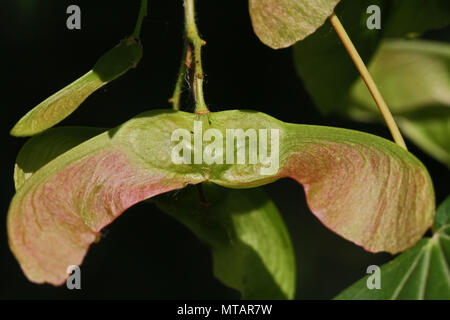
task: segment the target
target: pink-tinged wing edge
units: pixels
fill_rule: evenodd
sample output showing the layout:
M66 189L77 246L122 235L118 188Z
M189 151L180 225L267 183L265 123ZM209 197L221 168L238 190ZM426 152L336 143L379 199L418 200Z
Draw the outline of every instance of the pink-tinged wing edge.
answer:
M13 199L8 214L8 234L10 246L27 278L33 282L42 283L47 282L54 285L62 285L68 276L67 270L70 265L81 265L90 245L96 241L101 229L108 225L130 207L139 202L165 192L184 187L186 184L169 173L147 167L119 148L111 147L86 156L76 161L42 181L29 181L18 192Z
M434 194L431 180L426 171L418 162L411 162L395 156L389 157L368 146L359 145L356 149L352 144L334 143L322 143L311 145L289 156L280 173L280 177L290 177L303 185L308 206L312 212L328 229L371 252L385 251L395 254L411 247L420 239L433 223L434 213Z

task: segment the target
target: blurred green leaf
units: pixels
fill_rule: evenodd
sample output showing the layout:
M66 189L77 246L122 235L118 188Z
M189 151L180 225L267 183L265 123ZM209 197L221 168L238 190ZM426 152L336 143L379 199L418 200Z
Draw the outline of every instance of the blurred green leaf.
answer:
M450 1L446 0L391 0L391 12L384 31L385 36L392 37L415 36L419 35L428 30L441 28L450 24Z
M289 235L277 208L262 189L232 190L206 183L202 184L207 204L200 203L196 187L192 186L175 193L162 195L154 200L159 208L174 217L192 230L197 237L212 248L214 275L225 284L241 292L243 299L292 299L295 291L295 263L293 251Z
M435 230L439 230L443 228L447 225L450 225L450 196L449 196L441 203L436 212L434 224L434 228Z
M316 105L323 114L336 113L345 113L345 107L348 103L348 93L353 83L360 76L343 45L329 21L327 22L310 36L294 46L294 58L297 71ZM364 61L368 61L378 45L381 35L380 30L369 30L365 24L369 15L365 12L369 5L379 5L383 13L388 6L381 0L344 1L337 6L335 11Z
M398 117L398 122L401 129L404 134L426 152L438 160L450 167L450 108L430 108L430 110L422 110L408 116L402 117Z
M360 299L364 300L407 299L425 299L450 300L450 232L450 197L448 197L444 203L439 207L436 213L437 231L432 238L426 238L422 240L413 248L403 253L388 263L381 267L381 289L368 289L367 282L370 275L368 275L351 286L338 295L335 299Z
M423 40L396 40L384 40L369 66L369 70L387 102L393 114L402 114L414 111L429 106L450 106L450 44ZM359 79L351 89L351 102L356 106L373 113L378 110L363 81Z
M424 150L442 162L450 166L450 44L419 40L385 40L370 64L369 69L373 77L402 130L407 136ZM351 105L348 113L353 119L365 121L382 120L375 103L361 78L354 85L351 90Z
M342 0L334 11L341 21L364 62L368 64L380 41L384 37L395 36L410 36L414 33L420 33L427 30L444 26L450 23L450 2L446 0L400 0L396 1L384 0L364 0L358 1ZM330 114L335 113L346 114L349 101L349 91L353 83L359 78L359 74L331 24L328 20L324 25L311 35L294 46L294 58L297 71L319 110L324 114ZM381 30L369 30L365 24L370 15L365 11L371 4L380 6L382 22ZM327 88L326 93L323 88Z
M262 42L272 48L276 49L288 47L298 41L303 39L317 30L332 13L334 8L340 0L249 0L249 10L254 31Z
M39 104L18 121L11 131L11 135L16 136L30 136L41 132L53 126L63 120L79 107L80 104L89 96L104 85L120 76L131 68L135 68L142 56L142 47L139 41L132 38L128 38L119 43L117 46L107 52L98 60L93 69Z

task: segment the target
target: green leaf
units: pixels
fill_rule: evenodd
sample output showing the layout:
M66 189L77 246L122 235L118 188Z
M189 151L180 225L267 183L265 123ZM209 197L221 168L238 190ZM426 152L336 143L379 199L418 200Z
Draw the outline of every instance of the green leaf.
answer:
M134 204L162 193L206 181L230 188L252 188L276 181L289 176L303 185L309 207L325 226L347 239L373 252L384 251L395 253L413 246L432 224L434 212L434 195L431 180L424 166L411 154L389 141L369 134L345 129L284 123L264 114L251 111L235 111L216 112L202 115L173 111L157 110L139 115L120 126L102 133L63 153L35 171L18 190L11 203L7 221L10 247L28 278L35 282L64 283L67 265L80 265L90 245L96 238L101 229ZM228 155L233 157L249 148L251 138L245 139L246 130L252 129L261 144L263 133L269 132L268 146L260 144L259 155L267 148L268 162L261 161L239 164L221 163L177 164L173 163L173 153L178 155L178 146L185 146L186 155L194 150L202 156L213 150L220 156L220 150L211 149L215 143L202 136L201 128L214 129L214 136L223 148L225 143L218 136L226 137L228 130L240 128L244 138L233 143ZM173 134L181 130L187 134L182 140L173 141ZM191 145L192 135L197 143ZM28 157L38 156L30 153Z
M365 300L372 299L417 299L450 300L450 294L450 212L449 208L450 200L449 196L444 203L439 207L436 213L436 232L432 238L426 238L422 240L413 248L403 253L390 262L381 267L381 289L368 289L367 285L370 275L363 278L339 294L335 299L361 299Z
M434 224L434 228L435 230L439 230L445 228L446 225L450 225L450 196L448 196L440 205L437 210L436 213Z
M391 110L395 114L401 114L417 110L424 107L445 106L450 106L450 44L423 40L387 40L382 43L379 50L369 65L369 70L379 87ZM358 80L352 88L352 101L356 106L366 109L375 114L377 109L376 105L362 80Z
M274 49L289 47L296 42L305 38L316 31L332 13L339 0L249 0L249 10L253 28L256 34L263 43Z
M447 0L392 0L391 8L389 18L384 29L385 36L393 37L416 36L421 34L426 31L433 29L438 29L446 26L450 24L450 2Z
M369 70L383 95L392 112L397 119L400 127L407 136L424 150L450 167L450 44L419 40L392 40L383 42L378 52L369 66ZM362 80L358 80L354 85L351 91L351 106L349 110L350 116L357 120L370 121L378 120L382 121L377 108Z
M16 136L31 136L41 132L53 126L63 120L79 107L82 102L89 96L97 90L109 82L117 78L138 64L142 56L142 47L139 41L132 38L128 38L119 43L117 46L107 52L98 60L93 69L39 104L18 121L11 131L11 135Z
M404 133L408 137L426 152L438 160L450 167L450 108L446 107L447 108L428 108L428 110L422 110L404 117L398 117L399 125Z
M292 299L295 291L295 263L293 251L288 232L276 207L266 194L260 189L238 190L227 189L210 184L202 184L207 204L202 204L199 200L198 192L195 187L187 187L175 195L168 194L157 197L155 201L158 207L174 217L192 230L194 234L212 248L214 275L225 284L241 292L243 299Z
M323 26L310 36L294 46L294 55L295 65L298 73L316 105L323 114L336 113L345 113L345 108L348 104L349 90L359 74L341 41L328 20ZM368 5L379 5L383 13L388 7L382 0L371 0L349 1L344 0L337 6L335 11L364 61L368 61L377 47L381 34L378 30L369 30L365 23L369 16L366 12Z

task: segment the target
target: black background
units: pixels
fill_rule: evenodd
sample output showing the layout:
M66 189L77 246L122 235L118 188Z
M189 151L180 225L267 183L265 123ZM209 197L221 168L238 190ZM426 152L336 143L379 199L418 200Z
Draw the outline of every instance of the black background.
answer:
M8 133L17 120L35 105L89 70L101 55L133 31L140 1L95 1L5 0L0 5L1 75L4 81L1 87L1 173L2 177L0 235L0 298L137 298L161 299L165 298L202 299L239 297L238 293L225 287L212 276L210 251L183 226L149 204L139 204L130 209L105 231L101 243L92 246L82 266L82 291L30 283L24 276L8 247L5 226L7 209L14 192L12 177L15 157L25 140L11 137ZM263 45L252 32L246 0L224 1L200 0L197 4L199 30L207 43L204 52L204 70L206 74L206 102L212 111L241 108L263 111L283 121L344 127L370 132L389 138L389 133L383 125L359 124L332 117L324 118L318 113L294 70L291 49L273 50ZM183 41L183 1L151 0L148 18L144 21L142 35L145 56L138 67L95 93L75 112L59 125L81 125L113 127L146 110L170 107L167 100L171 96L179 65ZM368 265L385 263L391 257L386 254L370 254L326 229L308 210L301 186L291 180L283 180L265 187L282 213L293 240L297 262L297 298L330 298L365 274ZM429 170L435 186L437 202L442 201L449 191L450 174L447 168L408 143L410 151L423 161ZM82 30L66 29L66 9L69 4L78 4L82 11ZM425 34L429 38L449 41L449 29ZM183 104L185 110L194 110L188 95Z

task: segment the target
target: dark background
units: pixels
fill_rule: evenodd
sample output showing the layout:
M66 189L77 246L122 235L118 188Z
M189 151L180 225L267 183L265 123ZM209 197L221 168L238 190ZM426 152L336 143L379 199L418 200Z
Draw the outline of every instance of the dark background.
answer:
M21 298L33 299L60 298L148 298L152 299L173 298L237 298L237 292L227 288L212 276L210 250L193 236L187 228L149 204L140 204L130 209L105 231L101 243L92 246L82 266L82 290L69 290L64 286L58 288L30 283L24 276L8 247L5 223L9 202L14 193L13 177L14 159L25 140L11 137L8 133L17 120L38 103L89 70L101 55L133 31L140 1L93 1L5 0L0 6L2 74L1 97L1 172L2 176L0 235L0 299ZM319 124L358 129L390 138L388 130L382 125L359 124L335 118L324 118L317 111L294 70L291 49L273 50L263 45L252 32L246 0L214 1L200 0L197 4L199 29L207 44L204 50L204 70L206 74L206 101L212 111L241 108L263 111L281 120L296 123ZM61 125L81 125L114 127L145 110L170 107L167 100L171 96L179 65L183 41L183 1L151 0L148 18L144 21L142 35L144 57L139 66L95 93ZM265 187L283 215L293 241L297 262L297 298L331 298L347 286L364 275L367 265L381 264L391 258L386 254L371 254L337 236L323 226L308 210L301 186L291 180L283 180ZM435 186L438 204L449 192L450 173L447 168L408 143L410 151L423 161L429 170ZM69 4L79 4L82 11L82 29L70 31L66 27L66 9ZM425 34L429 38L449 41L449 29ZM191 99L184 99L183 109L193 111Z

